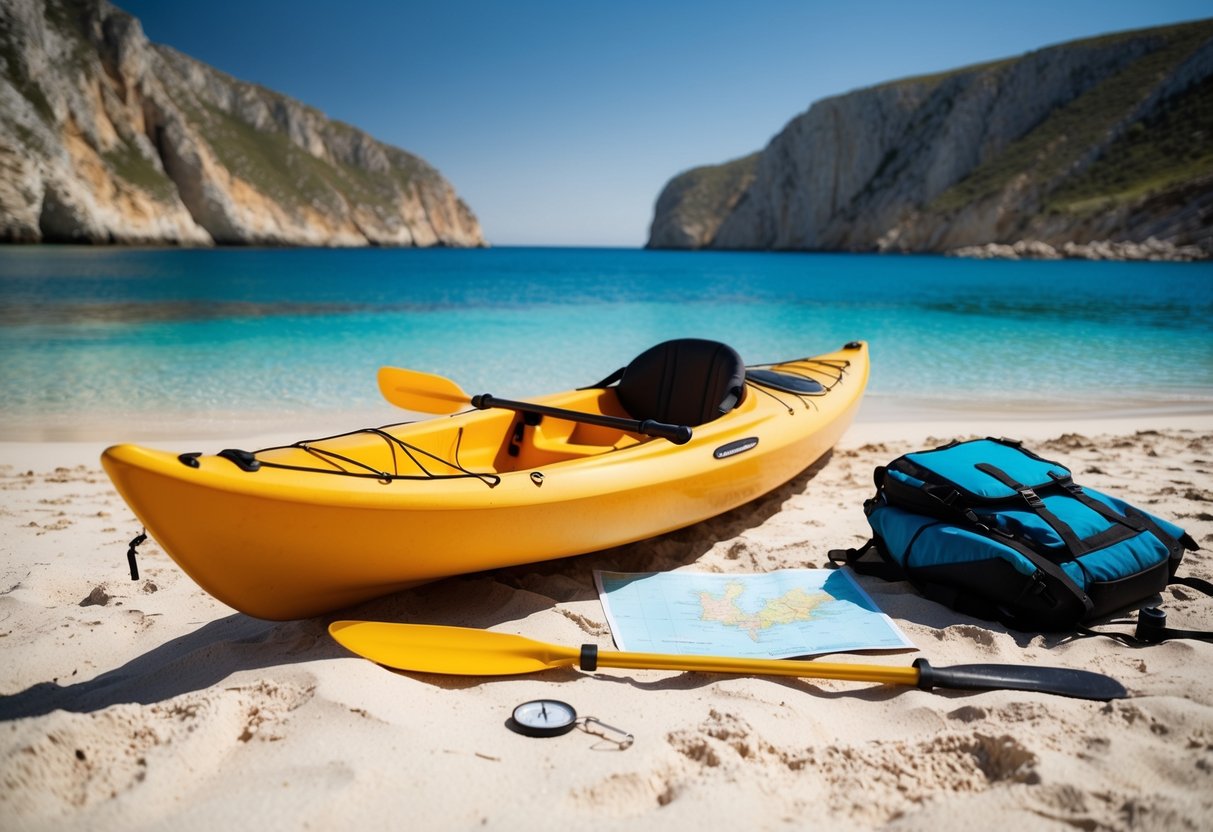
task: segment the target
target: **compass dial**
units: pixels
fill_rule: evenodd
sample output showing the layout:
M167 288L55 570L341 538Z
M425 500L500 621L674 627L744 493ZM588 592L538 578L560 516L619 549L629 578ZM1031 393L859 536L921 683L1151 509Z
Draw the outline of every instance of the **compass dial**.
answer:
M541 737L557 736L566 733L576 725L577 715L575 709L570 705L562 701L547 699L541 699L522 703L515 708L512 716L515 730L528 736Z

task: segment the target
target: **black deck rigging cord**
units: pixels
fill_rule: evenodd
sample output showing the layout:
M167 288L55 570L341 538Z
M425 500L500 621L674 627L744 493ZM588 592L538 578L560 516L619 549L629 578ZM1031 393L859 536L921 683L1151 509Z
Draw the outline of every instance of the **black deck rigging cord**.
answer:
M400 422L377 427L362 428L316 439L301 440L290 444L269 447L251 452L234 449L226 449L220 455L250 474L263 467L304 472L373 479L388 484L396 480L426 480L476 478L491 488L500 483L501 477L496 474L475 472L464 467L459 458L464 429L458 428L453 460L446 459L407 442L387 431L414 422ZM823 389L819 392L801 392L779 388L779 392L796 397L808 411L817 407L813 397L827 394L842 382L848 371L850 360L803 358L788 362L754 365L755 369L779 366L779 373L813 381ZM384 440L391 454L392 471L384 471L350 456L318 446L322 443L360 434L372 434ZM276 462L258 458L260 454L279 450L301 450L329 467L314 467ZM761 380L747 378L746 384L773 398L793 413L793 407ZM418 474L400 474L399 451L422 473ZM452 474L437 474L425 465L427 459L459 472ZM186 465L197 467L197 454L183 454L178 458ZM134 544L131 553L132 574L136 573L133 558ZM827 375L826 384L813 375ZM599 384L609 383L615 379L613 375ZM797 364L806 366L797 370Z
M458 455L464 429L459 429L456 442L455 460L449 460L411 444L389 433L387 429L413 423L403 422L376 427L363 428L316 439L301 440L290 444L264 448L247 454L250 458L269 451L295 449L304 451L331 467L325 468L289 464L257 459L260 467L363 478L372 478L386 484L396 480L427 480L476 478L492 488L501 481L498 475L471 471L460 464ZM318 446L324 442L364 433L378 436L386 443L392 457L392 471L383 471L352 457ZM398 451L403 453L422 474L400 474ZM440 474L428 469L422 460L426 458L460 472L456 474ZM362 470L348 470L342 464Z
M746 369L764 369L779 366L779 374L810 380L823 387L820 392L808 393L773 387L759 378L746 377L746 384L753 389L774 399L786 408L789 414L794 413L794 408L772 390L776 389L780 392L795 396L808 411L817 408L813 398L827 394L843 381L851 362L845 359L827 359L803 358L776 364L758 364ZM821 370L815 371L829 377L829 383L825 384L804 370L798 372L791 366L796 364L823 365L836 373L827 373Z

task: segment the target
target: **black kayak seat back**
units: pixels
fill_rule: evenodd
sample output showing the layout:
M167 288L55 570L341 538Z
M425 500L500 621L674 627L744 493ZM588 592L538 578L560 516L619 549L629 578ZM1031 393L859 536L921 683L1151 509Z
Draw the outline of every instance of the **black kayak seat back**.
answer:
M701 339L677 339L661 343L643 352L624 368L617 389L619 401L632 417L694 427L711 421L732 410L745 399L745 366L737 352L723 343Z

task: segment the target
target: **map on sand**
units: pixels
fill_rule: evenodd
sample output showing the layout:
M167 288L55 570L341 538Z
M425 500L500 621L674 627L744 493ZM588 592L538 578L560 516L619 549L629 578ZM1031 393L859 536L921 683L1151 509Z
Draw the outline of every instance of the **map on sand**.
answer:
M913 645L889 617L880 611L847 570L793 569L754 574L733 574L682 572L624 573L595 570L595 581L616 645L620 650L685 655L715 655L748 658L785 658L864 650L915 649Z

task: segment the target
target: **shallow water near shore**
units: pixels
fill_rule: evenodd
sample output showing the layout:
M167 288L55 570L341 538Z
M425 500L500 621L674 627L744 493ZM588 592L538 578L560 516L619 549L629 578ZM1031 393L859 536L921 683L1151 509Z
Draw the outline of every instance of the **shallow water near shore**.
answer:
M136 434L163 427L166 419L203 424L244 413L256 422L379 414L383 407L373 378L379 365L391 364L448 375L469 391L519 397L593 383L657 341L676 337L706 337L731 343L749 364L829 351L849 340L866 339L872 347L871 398L890 406L1018 411L1165 408L1188 412L1213 407L1213 264L987 261L937 257L816 254L661 252L620 249L362 250L11 248L0 250L0 385L5 438L86 437L120 423Z

